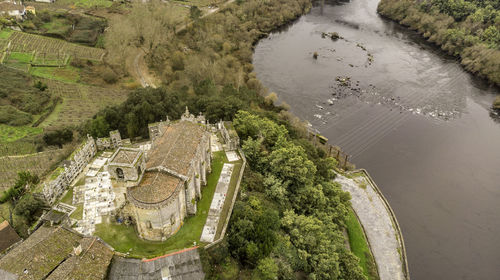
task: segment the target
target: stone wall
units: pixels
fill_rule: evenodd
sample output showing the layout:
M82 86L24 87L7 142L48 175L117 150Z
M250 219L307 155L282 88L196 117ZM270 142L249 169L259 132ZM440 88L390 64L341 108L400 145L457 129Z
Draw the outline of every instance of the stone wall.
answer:
M109 131L109 138L97 138L95 142L96 142L96 144L97 150L114 149L121 147L123 143L122 142L128 139L122 139L119 130Z
M56 201L57 197L61 195L69 184L80 174L85 167L95 155L97 151L95 140L89 135L86 143L81 146L81 148L76 151L73 156L69 163L64 165L64 170L53 180L44 184L42 192L43 197L47 203L52 204Z

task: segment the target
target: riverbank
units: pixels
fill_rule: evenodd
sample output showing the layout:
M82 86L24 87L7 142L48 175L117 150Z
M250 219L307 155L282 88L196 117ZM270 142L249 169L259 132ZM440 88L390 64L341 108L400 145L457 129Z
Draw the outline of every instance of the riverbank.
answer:
M343 190L349 192L352 197L351 201L353 210L354 210L366 234L370 248L375 259L379 276L381 280L390 280L395 279L406 280L410 279L404 242L401 230L391 207L365 169L359 171L348 173L349 178L345 176L338 175L335 181L341 184Z
M379 14L398 23L415 30L427 40L434 43L449 54L460 58L460 62L466 70L481 77L486 79L493 84L500 86L500 51L498 47L500 35L494 24L489 22L484 15L484 20L477 21L477 17L485 12L478 6L472 4L476 13L464 11L462 18L457 18L457 14L451 13L451 15L440 12L432 2L426 5L421 5L419 1L399 0L380 0L377 10ZM446 6L440 8L446 10Z

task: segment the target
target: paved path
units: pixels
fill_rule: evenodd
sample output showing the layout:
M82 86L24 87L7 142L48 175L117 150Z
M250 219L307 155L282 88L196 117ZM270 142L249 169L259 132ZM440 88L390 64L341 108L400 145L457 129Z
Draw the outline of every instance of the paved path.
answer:
M404 270L401 258L399 252L403 251L399 242L397 233L393 224L389 210L387 209L383 200L377 193L369 181L363 176L358 176L353 179L338 175L335 181L341 183L343 191L348 191L352 197L352 206L365 230L369 242L378 268L379 275L381 280L406 280Z
M218 226L220 217L221 216L231 179L232 173L234 168L234 164L225 163L221 172L211 204L205 226L204 226L200 240L201 241L210 243L214 241Z

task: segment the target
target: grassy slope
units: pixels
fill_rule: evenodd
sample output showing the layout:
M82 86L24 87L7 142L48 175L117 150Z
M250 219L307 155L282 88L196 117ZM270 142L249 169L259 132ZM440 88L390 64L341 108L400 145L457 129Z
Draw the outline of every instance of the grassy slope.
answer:
M109 244L119 252L129 252L132 257L153 257L165 254L170 251L191 247L194 241L198 243L205 223L214 193L222 168L223 164L228 162L224 152L216 152L213 157L212 166L212 171L207 178L207 184L202 190L202 198L197 205L197 214L186 219L182 227L176 234L169 238L164 242L153 242L140 239L137 235L133 226L120 225L113 223L105 223L97 225L95 234Z
M42 128L27 126L16 126L16 127L3 124L0 124L0 143L11 142L13 142L25 137L34 136L39 134L43 132Z
M376 265L363 231L362 227L359 222L357 217L351 208L349 214L347 218L346 223L349 239L349 243L353 254L357 256L360 260L360 265L362 268L365 275L370 279L379 279L378 274L376 270Z

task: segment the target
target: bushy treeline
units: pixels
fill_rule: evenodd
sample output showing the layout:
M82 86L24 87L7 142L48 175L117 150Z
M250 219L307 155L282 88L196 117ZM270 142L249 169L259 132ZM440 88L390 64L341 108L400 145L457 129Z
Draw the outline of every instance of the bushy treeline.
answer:
M0 216L11 224L19 235L24 238L28 236L28 229L35 220L36 219L35 214L41 211L41 209L45 204L30 193L29 192L34 186L39 183L39 177L29 172L18 172L18 178L12 187L1 193L0 198L0 203L4 204L8 207L2 207L0 210Z
M240 195L241 199L236 202L231 219L227 237L229 252L247 268L254 268L255 279L296 279L297 274L304 274L310 279L366 279L358 264L358 260L345 246L345 239L342 232L350 203L350 195L341 190L340 186L331 180L336 176L333 172L336 164L334 159L325 157L324 152L303 139L290 136L286 127L266 118L241 110L236 116L233 124L243 142L243 150L247 158L249 167L245 175Z
M164 87L155 89L151 88L139 89L131 93L126 101L120 105L108 107L102 110L91 120L83 126L84 133L89 133L96 137L107 137L110 130L118 129L122 133L122 137L139 137L148 138L148 124L167 119L167 115L172 120L179 119L187 106L192 114L198 115L201 111L209 122L214 123L220 120L231 120L238 110L252 108L250 107L279 111L281 108L276 108L254 90L248 89L245 85L238 90L231 85L227 85L219 90L211 80L205 80L194 86L194 93L189 93L186 88L179 90L171 90Z
M424 1L406 0L382 0L377 8L379 13L414 29L452 55L460 56L462 65L469 71L477 74L488 79L495 84L500 85L500 2L491 0L428 0Z

